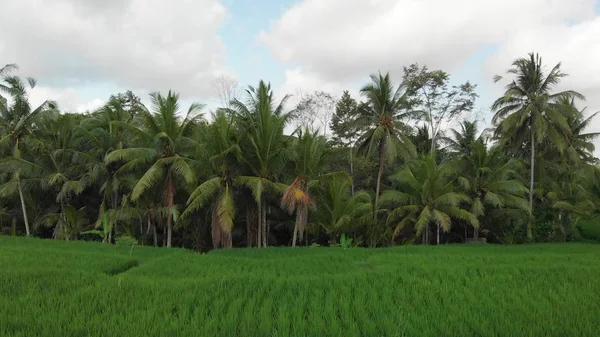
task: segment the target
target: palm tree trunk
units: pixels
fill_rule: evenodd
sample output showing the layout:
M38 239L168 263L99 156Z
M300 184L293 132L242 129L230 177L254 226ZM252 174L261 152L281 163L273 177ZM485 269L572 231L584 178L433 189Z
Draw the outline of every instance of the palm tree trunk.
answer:
M533 219L533 204L534 182L534 178L535 156L535 136L534 131L532 126L531 131L531 148L530 171L530 185L529 202L530 206L529 219L527 227L527 237L529 241L533 239L532 231Z
M351 184L351 194L353 197L355 193L354 191L354 187L353 170L353 158L352 153L353 149L351 145L350 147L350 152L349 150L350 156L350 166Z
M172 242L172 210L174 199L174 186L171 169L169 168L167 175L167 193L166 197L167 205L167 241L166 246L171 248Z
M262 209L263 216L262 233L262 238L263 242L262 246L265 247L267 247L268 242L267 237L267 218L266 205L263 198Z
M22 210L24 221L27 236L30 236L30 230L27 213L24 198L21 184L20 177L17 178L17 183L19 194Z
M262 228L261 230L262 224L262 219L263 215L262 210L262 204L258 202L257 207L258 216L257 219L257 235L256 233L257 241L257 248L260 248L262 243Z
M250 222L251 224L250 217L250 213L249 208L246 208L246 225L247 233L246 231L247 237L247 247L251 247L252 242L251 237Z
M153 228L153 243L154 247L158 247L158 243L157 230L156 225L154 222L152 226Z
M300 213L299 213L297 209L296 214L296 220L294 226L292 243L292 247L295 247L296 245L297 238Z
M440 243L440 225L438 222L437 227L437 245L441 244Z
M378 173L376 189L375 202L373 212L374 210L374 217L375 223L377 220L377 214L379 198L380 193L381 183L383 172L385 162L385 158L386 152L385 145L382 145L380 151L379 169Z

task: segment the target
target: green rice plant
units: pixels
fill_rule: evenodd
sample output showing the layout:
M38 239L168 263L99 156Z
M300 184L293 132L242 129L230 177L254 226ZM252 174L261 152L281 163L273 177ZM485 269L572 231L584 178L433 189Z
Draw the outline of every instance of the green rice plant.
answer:
M510 246L488 245L406 246L377 249L294 248L230 249L201 254L179 249L170 250L139 246L133 252L129 246L108 245L97 242L71 242L0 236L0 336L355 336L597 336L596 323L600 313L600 274L600 246L591 244L555 244Z

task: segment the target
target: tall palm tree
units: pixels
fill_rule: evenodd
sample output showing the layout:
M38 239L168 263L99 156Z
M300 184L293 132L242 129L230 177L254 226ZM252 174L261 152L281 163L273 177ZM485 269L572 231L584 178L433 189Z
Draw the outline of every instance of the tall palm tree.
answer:
M274 176L283 169L285 165L291 158L291 152L288 144L290 138L284 135L284 129L291 119L293 115L284 112L284 105L289 96L284 96L280 102L276 105L270 85L261 80L256 88L251 86L246 91L246 101L242 102L235 98L231 103L241 134L239 139L243 154L242 159L244 163L248 165L253 176L241 176L237 179L239 183L251 189L258 208L258 246L267 247L267 206L264 192L268 190L272 192L282 191L283 187L273 181Z
M382 177L386 160L391 161L399 154L414 154L414 147L405 134L406 126L403 122L411 114L407 108L407 102L401 85L395 87L390 78L389 73L385 75L380 74L371 76L372 83L366 85L361 89L361 93L367 100L368 105L363 115L364 123L369 126L367 130L358 140L358 151L363 154L371 155L374 151L378 151L379 157L379 167L376 185L375 200L375 208L378 208Z
M218 110L213 116L213 121L202 136L203 151L202 155L211 165L211 177L196 188L190 196L187 202L187 207L181 217L186 218L193 212L206 205L211 203L211 220L213 248L225 247L232 248L232 239L231 234L236 214L236 207L234 199L236 178L237 180L240 152L240 148L236 142L234 129L232 124L231 115L224 110Z
M459 178L464 189L471 198L471 213L477 217L481 222L485 214L486 207L507 207L528 210L529 206L526 200L523 197L527 194L527 189L517 177L516 172L518 163L513 159L506 159L506 155L502 149L498 147L493 147L488 150L483 142L476 141L471 144L468 155L464 156L460 163L463 177ZM478 238L480 229L482 224L480 222L479 226L474 227L474 239Z
M6 74L17 67L13 65L8 65L0 69L0 75L4 76L2 80L5 83L0 83L0 93L6 93L12 100L11 104L5 99L0 96L0 116L3 132L0 139L0 148L6 149L10 149L13 157L18 158L22 157L22 148L21 144L24 138L31 134L31 126L36 116L42 112L47 110L56 109L56 103L49 100L45 101L37 107L32 107L29 101L29 93L36 85L36 81L32 78L27 78L26 81L17 76L10 76ZM27 236L30 236L30 227L20 177L20 171L17 167L13 174L13 179L15 180L19 194L25 227Z
M547 73L539 55L530 52L527 58L516 59L507 73L515 77L505 88L505 93L493 103L492 108L495 113L492 121L497 127L497 135L502 139L509 142L513 145L518 145L529 142L530 156L530 191L529 195L530 211L530 219L527 230L528 239L533 239L532 228L533 201L534 191L535 154L536 145L540 143L547 137L552 140L562 152L565 148L566 138L570 130L567 120L560 112L560 100L567 98L585 99L580 93L570 90L554 93L554 87L567 75L560 70L561 63L557 64ZM501 81L502 77L497 75L494 79L495 82Z
M139 147L134 147L114 150L106 156L106 163L121 162L125 163L118 171L125 172L139 168L144 168L145 172L139 179L133 188L131 195L133 201L139 200L144 193L152 190L151 188L160 183L164 185L163 203L167 211L167 239L166 246L171 248L174 217L178 214L174 204L174 199L178 188L192 186L195 181L195 174L192 167L196 162L187 156L187 151L198 145L191 137L202 116L199 112L203 108L202 104L195 103L191 104L183 118L179 117L180 110L178 94L170 91L164 96L157 92L150 94L152 110L144 109L139 113L141 120L141 127L122 122L112 122L116 126L126 128L139 138Z
M310 182L318 177L322 170L325 158L325 146L326 140L324 136L317 135L319 130L312 132L307 127L304 131L299 133L296 143L297 157L295 161L295 176L294 180L285 190L281 201L282 207L286 209L291 213L296 213L296 219L293 231L292 247L295 247L297 239L303 240L303 233L308 221L309 207L315 208L314 201L309 192L309 186Z
M476 216L469 211L461 208L460 204L470 202L470 198L457 190L457 175L456 168L449 161L438 165L431 153L421 159L411 162L406 167L390 177L398 186L398 190L388 190L382 196L382 203L388 206L390 210L387 219L387 225L395 224L394 236L398 235L402 229L409 225L415 226L417 236L423 234L423 243L428 244L429 225L433 224L437 226L437 245L440 241L440 228L444 231L450 231L452 224L452 218L465 221L474 227L479 227L479 222Z

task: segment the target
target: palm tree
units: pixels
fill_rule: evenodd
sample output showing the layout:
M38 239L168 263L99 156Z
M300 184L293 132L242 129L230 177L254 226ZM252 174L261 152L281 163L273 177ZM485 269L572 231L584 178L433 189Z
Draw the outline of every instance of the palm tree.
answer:
M284 168L286 162L292 158L289 149L289 137L284 135L284 129L291 119L292 115L283 111L285 103L289 96L284 96L280 103L275 105L273 94L270 85L261 80L256 88L250 86L246 91L246 102L244 103L236 99L231 102L241 134L239 139L243 154L242 159L244 163L248 165L253 176L241 176L236 179L239 183L251 189L258 208L258 246L267 247L267 207L264 193L267 189L272 192L282 191L283 187L273 181L273 177Z
M600 111L593 113L586 118L585 115L586 107L579 111L576 107L573 99L569 100L568 99L561 101L564 108L563 113L566 117L570 132L568 136L567 148L565 150L566 156L570 161L576 165L580 165L582 163L591 164L598 160L594 156L595 147L593 141L597 139L600 135L600 132L585 132L585 130L596 116L600 113Z
M314 223L324 230L326 234L337 239L341 233L352 233L356 240L356 233L372 224L373 218L373 205L371 196L365 192L359 192L353 195L351 193L351 179L348 174L344 173L343 174L329 175L319 179L315 187L315 198L317 207L317 211L314 216Z
M423 242L427 245L429 241L428 234L430 224L435 224L437 228L437 245L440 241L440 228L444 231L449 231L452 225L452 218L465 221L474 227L479 227L479 222L476 216L467 210L460 208L460 204L470 202L470 198L466 195L457 191L457 173L455 168L449 161L438 165L431 153L420 159L409 163L406 167L389 178L398 184L398 190L388 190L382 196L382 204L388 205L390 211L387 217L387 225L395 224L393 236L397 236L408 224L415 227L417 236L423 234Z
M140 105L127 106L131 103L119 99L111 98L107 104L83 120L75 129L78 148L83 152L93 156L89 163L88 172L91 180L98 184L102 197L96 222L97 227L107 225L107 242L111 242L114 225L117 220L115 216L122 212L116 211L120 202L119 198L126 190L124 177L115 174L120 167L116 162L107 163L104 159L111 151L122 149L132 140L132 133L126 128L117 127L116 123L123 123L127 124L132 123L136 114L140 109ZM108 212L112 215L105 221L105 217Z
M113 125L125 128L139 138L140 146L114 150L107 155L105 160L107 164L118 162L126 162L116 173L125 172L144 167L145 172L139 179L133 188L131 195L133 201L139 200L142 195L160 182L164 184L163 202L167 212L167 247L171 247L172 239L173 221L177 215L174 200L178 187L189 187L195 183L195 173L190 165L194 165L195 161L188 157L185 152L198 145L191 137L202 116L198 113L204 106L197 103L191 104L183 119L178 116L180 112L179 101L179 94L169 91L166 97L156 92L151 94L152 111L144 109L139 113L142 125L140 127L122 122L112 122Z
M7 75L11 72L18 69L18 66L15 64L7 64L0 68L0 77L3 77ZM1 87L4 84L0 84L0 89Z
M304 132L300 132L296 143L297 155L295 162L295 177L293 182L285 189L281 203L283 208L287 209L291 213L296 212L296 219L293 231L292 247L295 247L297 239L303 240L303 233L308 221L309 207L315 208L315 204L309 193L309 185L311 181L319 176L324 164L325 154L325 146L326 140L324 136L319 136L317 131L312 132L307 128Z
M236 142L231 117L225 110L218 110L213 116L213 122L204 133L202 143L204 147L203 157L211 164L211 177L196 188L190 196L187 202L187 207L181 217L186 218L193 212L210 203L212 210L211 214L212 240L214 248L223 247L232 248L231 232L233 227L236 211L234 196L235 192L234 187L237 179L240 153L240 149Z
M370 127L358 140L358 152L370 155L377 149L379 156L379 168L376 185L375 200L375 208L378 208L383 171L386 160L391 161L400 153L405 154L414 154L414 147L404 133L407 127L403 123L404 119L410 116L402 86L395 87L392 83L388 72L385 76L380 75L371 75L372 83L366 85L361 89L361 93L367 100L368 105L363 115L364 123Z
M516 172L518 162L513 159L506 160L506 156L503 150L498 147L493 147L488 150L483 142L477 141L470 144L469 154L464 156L460 163L463 175L465 175L459 179L465 191L471 196L471 213L477 217L481 221L485 214L486 207L507 207L528 210L529 207L527 201L523 197L527 194L527 189L517 177ZM474 229L473 238L478 239L481 222Z
M566 74L561 71L559 62L546 74L541 57L531 52L527 58L520 58L514 61L507 73L516 77L505 88L505 93L493 103L492 108L495 113L492 121L497 127L497 135L505 141L509 141L513 145L518 145L529 142L530 150L530 190L529 197L531 219L533 213L535 150L535 145L541 143L546 136L563 152L566 143L565 136L570 132L567 120L560 112L560 100L574 98L585 99L580 93L570 90L554 93L554 88ZM527 231L528 239L532 240L532 219L529 220ZM494 79L495 82L501 81L502 77L497 75Z
M29 91L36 87L36 81L32 78L27 78L26 83L18 76L5 75L17 67L13 65L8 65L0 69L0 75L4 76L3 79L4 84L0 83L0 91L9 95L13 103L9 105L7 100L0 96L0 115L3 132L0 139L0 148L7 149L11 149L12 156L16 158L22 158L22 152L21 144L24 138L31 134L31 126L36 116L42 112L51 109L56 109L56 103L52 101L47 100L34 109L29 102ZM27 237L30 235L30 228L20 176L20 171L17 167L13 174L13 178L16 183L20 200Z
M452 128L449 130L452 136L453 137L443 137L442 141L446 143L447 149L451 151L451 152L460 156L467 156L470 154L473 147L476 142L484 143L483 135L478 135L477 121L472 121L465 120L460 123L460 131Z
M55 111L48 111L38 116L38 129L36 133L41 139L28 139L28 154L26 158L19 156L8 157L0 162L0 169L9 171L19 170L21 176L19 181L11 181L0 187L0 196L8 196L26 189L32 191L48 191L55 197L55 201L59 206L58 210L49 212L45 218L45 223L49 224L48 219L55 219L54 238L64 238L68 236L62 225L66 223L66 207L72 197L81 194L89 184L86 168L91 157L74 149L74 129L78 122L78 116L71 114L59 114ZM52 214L56 216L48 216Z

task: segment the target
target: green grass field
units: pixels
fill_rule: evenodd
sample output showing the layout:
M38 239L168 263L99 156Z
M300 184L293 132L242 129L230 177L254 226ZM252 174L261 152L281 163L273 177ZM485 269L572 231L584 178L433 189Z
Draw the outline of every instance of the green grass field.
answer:
M301 248L239 249L215 251L203 255L178 249L132 248L82 242L63 242L0 236L0 336L354 336L598 336L600 319L600 245L584 244L552 244L523 246L461 245L434 247L416 246L381 249Z

